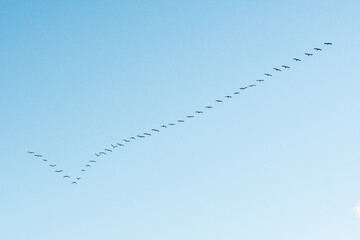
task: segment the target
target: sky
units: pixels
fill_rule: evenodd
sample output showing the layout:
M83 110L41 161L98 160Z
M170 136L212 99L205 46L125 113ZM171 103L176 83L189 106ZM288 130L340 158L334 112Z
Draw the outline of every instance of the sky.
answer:
M0 239L55 240L61 239L194 240L202 239L293 240L337 239L358 240L360 236L360 182L359 178L360 162L360 84L359 80L360 2L356 0L252 1L65 1L0 1L0 160ZM98 158L93 155L117 143L125 144ZM151 136L126 143L122 140L151 131ZM238 89L253 83L258 79L266 80L234 96ZM272 69L284 64L291 67L278 73ZM84 172L79 171L91 160L97 160ZM33 151L44 156L38 159L26 152ZM159 127L172 122L177 124L166 128ZM81 177L77 184L70 184L76 177ZM314 52L313 47L320 47L324 51ZM311 52L315 56L307 57L304 52ZM294 57L302 58L301 62L292 61ZM333 46L325 46L323 42L332 42ZM272 77L263 76L265 72L272 73ZM64 170L62 174L54 173L57 169ZM216 103L214 99L222 99L224 103ZM204 114L194 114L199 109ZM152 128L160 129L158 134Z

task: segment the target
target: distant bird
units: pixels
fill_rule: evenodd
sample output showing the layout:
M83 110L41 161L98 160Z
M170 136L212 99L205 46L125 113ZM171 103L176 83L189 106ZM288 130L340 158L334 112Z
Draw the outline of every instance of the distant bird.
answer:
M185 117L189 118L194 118L194 116L190 115Z
M99 154L95 153L95 154L98 158L101 154Z
M42 157L42 155L33 155L36 157Z
M244 90L248 87L243 87L239 89Z
M204 113L201 111L196 111L195 113L200 114Z
M140 138L145 138L145 136L139 135L136 136Z
M265 80L261 79L260 79L255 81L262 82Z
M253 84L252 84L247 87L252 87L257 86Z
M64 176L62 177L64 178L70 178L70 176L66 175Z
M281 69L277 68L272 68L276 71L281 71Z
M296 61L301 61L301 59L295 58L292 59Z
M117 148L118 146L111 144L112 148Z
M104 151L112 152L112 150L108 149L104 149Z
M211 106L206 106L206 108L210 109L214 107Z
M57 165L50 164L49 166L51 167L55 167Z
M151 134L149 133L144 133L144 135L151 136Z
M323 43L326 45L332 45L332 43L328 42Z
M263 75L268 76L273 76L270 74L266 73Z
M49 161L47 159L43 159L44 162Z
M290 67L286 65L282 65L283 68L289 69Z
M90 167L91 169L91 165L86 165L85 168L88 167Z
M123 144L117 143L118 146L125 146Z
M73 181L75 182L70 183L73 184L77 184L77 182Z
M137 138L133 137L131 137L129 138L135 140Z
M167 125L174 126L176 125L174 123L170 123Z
M59 173L63 172L63 170L57 170L54 172Z
M239 94L239 92L234 92L234 94Z
M322 49L320 48L314 48L314 50L318 51L322 51Z
M157 132L161 132L157 129L152 129L150 130Z
M310 53L305 53L305 55L310 56L314 55Z
M99 155L103 154L106 155L108 155L104 152L100 152Z
M78 180L79 180L82 178L80 177L75 178Z
M177 122L184 122L184 120L177 120Z
M88 162L95 163L97 162L95 160L91 160Z
M168 127L165 125L161 125L161 127L166 128Z
M123 141L127 142L131 142L129 140L125 139L123 139Z
M224 97L228 98L232 98L232 96L228 96L230 95Z
M83 172L85 172L85 169L80 170Z
M26 153L33 154L35 153L31 151L29 151Z
M221 100L215 100L215 101L221 103L219 102L224 102Z

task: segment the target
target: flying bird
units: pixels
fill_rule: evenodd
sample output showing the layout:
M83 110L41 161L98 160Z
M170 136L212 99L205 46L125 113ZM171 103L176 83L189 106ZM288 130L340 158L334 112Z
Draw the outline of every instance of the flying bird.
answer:
M136 136L140 138L145 138L145 136L139 135Z
M82 178L80 177L75 178L78 180L79 180Z
M43 159L44 162L49 161L47 159Z
M168 127L165 125L161 125L161 127L166 128Z
M281 69L277 68L272 68L276 71L281 71Z
M33 154L35 153L31 151L29 151L26 153Z
M73 181L75 182L70 183L73 184L77 184L77 182Z
M271 74L266 73L263 75L269 76L273 76Z
M131 137L129 138L135 140L137 138L133 137Z
M104 152L100 152L99 155L103 154L106 155L108 155Z
M219 102L224 102L221 100L215 100L215 101L221 103Z
M197 111L194 113L200 114L204 112L201 111Z
M63 172L63 170L57 170L54 172L59 173Z
M310 53L305 53L305 55L310 56L314 55Z
M210 109L214 107L211 106L206 106L206 108Z
M301 61L301 59L295 58L292 59L296 61Z
M104 149L104 151L112 152L112 150L108 149Z
M36 157L42 157L42 155L33 155Z
M149 133L144 133L144 135L151 136L151 134Z
M150 130L157 132L161 132L157 129L152 129Z
M184 120L177 120L177 122L184 122Z
M328 42L323 43L326 45L332 45L332 43Z
M194 116L190 115L185 117L189 118L194 118Z
M265 80L261 79L260 79L255 81L262 82Z
M290 67L286 65L282 65L283 68L289 69Z
M252 87L257 86L253 84L252 84L247 87Z
M129 140L125 139L123 139L123 141L127 142L131 142Z
M90 167L91 169L91 165L86 165L85 168L88 167Z
M88 162L95 163L97 162L95 160L91 160Z
M117 148L118 146L111 144L112 148Z
M228 98L232 98L232 96L228 96L230 95L224 97Z
M234 94L239 94L239 92L234 92Z
M49 166L51 167L55 167L57 165L50 164Z
M123 144L117 143L118 146L125 146Z
M314 50L318 51L322 51L322 49L320 48L314 48Z
M169 123L168 125L172 126L176 125L174 123Z
M62 177L64 178L70 178L70 176L66 175L64 176Z
M244 90L248 87L243 87L239 89Z
M80 170L83 172L85 172L85 169Z

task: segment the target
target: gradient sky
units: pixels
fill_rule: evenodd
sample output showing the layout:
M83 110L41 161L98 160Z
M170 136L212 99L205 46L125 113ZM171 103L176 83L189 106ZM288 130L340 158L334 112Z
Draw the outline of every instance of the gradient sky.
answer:
M336 239L356 240L360 239L360 219L356 217L355 209L360 200L360 70L359 66L360 46L360 4L359 0L247 1L0 1L0 136L1 140L0 183L0 240L55 240L73 239L180 240L239 240L301 240ZM185 122L133 143L105 157L97 158L93 154L125 138L146 132L200 110L211 104L215 108ZM213 102L264 76L263 72L271 72L274 76L263 83L221 104ZM49 163L56 164L72 177L83 176L76 187L55 173ZM98 162L88 171L80 175L80 169L92 158ZM25 153L29 150L42 154L48 159L46 163ZM303 56L305 51L313 52L315 46L325 50L312 57ZM271 68L287 64L292 68L277 74ZM329 40L335 45L328 47L322 44ZM293 57L302 58L303 62L295 63Z

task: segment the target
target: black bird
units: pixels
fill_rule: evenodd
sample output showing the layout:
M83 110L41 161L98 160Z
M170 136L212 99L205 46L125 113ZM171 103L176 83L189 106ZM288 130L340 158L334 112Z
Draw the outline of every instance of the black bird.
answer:
M136 136L140 138L145 138L145 136L139 135Z
M234 94L239 94L239 92L234 92Z
M261 79L260 79L255 81L262 82L265 80Z
M206 108L210 109L214 107L211 106L206 106Z
M55 167L57 165L50 164L49 166L51 167Z
M221 100L215 100L215 101L221 103L219 102L224 102Z
M77 182L73 182L70 184L77 184Z
M43 159L44 162L49 161L47 159Z
M177 122L184 122L184 120L177 120Z
M144 135L151 136L151 134L149 133L144 133Z
M112 148L117 148L118 146L111 144Z
M86 165L85 168L88 167L90 167L91 169L91 165Z
M131 142L129 140L125 139L123 139L123 141L127 142Z
M172 126L176 125L174 123L169 123L168 125Z
M80 170L83 172L85 172L85 169Z
M301 59L295 58L292 59L296 61L301 61Z
M95 154L98 158L101 154L99 154L95 153Z
M63 172L63 170L57 170L54 172L59 173Z
M82 178L80 177L75 178L78 180L79 180Z
M194 116L190 115L188 116L186 117L188 118L194 118Z
M201 111L197 111L194 113L200 114L204 112Z
M125 146L123 144L117 143L118 146Z
M252 84L247 87L252 87L257 86L253 84Z
M64 176L62 177L64 178L70 178L70 176L66 175Z
M106 155L108 155L104 152L100 152L99 155L103 154Z
M150 130L157 132L161 132L157 129L152 129Z
M272 68L277 71L281 71L281 69L277 68Z
M273 76L271 74L266 73L263 75L269 76Z
M131 137L129 138L135 140L137 138L133 137Z
M168 127L165 125L161 125L161 127L166 128Z
M239 89L244 90L248 87L243 87Z
M88 162L95 163L97 162L95 160L91 160Z
M310 56L314 55L310 53L305 53L305 55Z
M112 150L108 149L104 149L104 151L112 152Z
M314 50L318 51L322 51L322 49L320 48L314 48Z
M34 152L29 151L26 153L33 154L34 154Z
M42 155L33 155L36 157L42 157Z
M232 96L228 96L230 95L224 97L228 98L232 98Z
M332 43L328 42L323 43L326 45L332 45Z
M282 65L283 68L289 69L290 67L286 65Z

